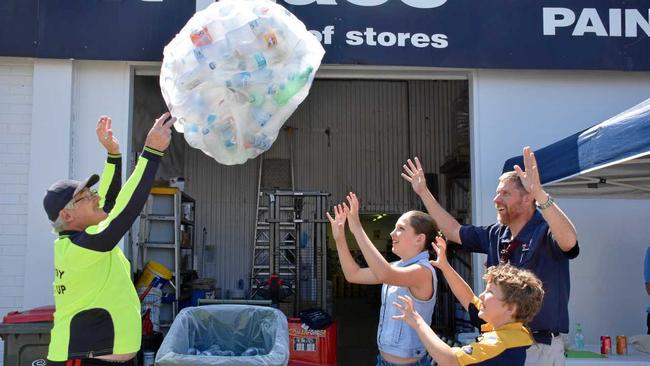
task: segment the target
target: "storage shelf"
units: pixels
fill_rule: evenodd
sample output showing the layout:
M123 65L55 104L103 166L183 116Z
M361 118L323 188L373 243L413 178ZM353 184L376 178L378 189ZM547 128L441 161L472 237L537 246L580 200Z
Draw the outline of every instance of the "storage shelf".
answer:
M179 310L179 306L187 293L180 290L186 288L183 279L194 270L195 254L194 248L195 224L193 220L189 220L185 218L195 218L195 201L187 194L174 187L154 187L151 192L140 216L140 228L138 236L137 268L143 269L147 262L155 261L165 266L172 274L170 291L175 299L171 302L161 303L159 324L161 328L168 330Z

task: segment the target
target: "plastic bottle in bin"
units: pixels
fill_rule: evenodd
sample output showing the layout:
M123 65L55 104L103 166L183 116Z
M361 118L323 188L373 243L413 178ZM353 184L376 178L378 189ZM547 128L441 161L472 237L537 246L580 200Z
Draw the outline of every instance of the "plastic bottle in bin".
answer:
M583 350L584 348L584 336L582 332L582 328L580 323L576 323L576 332L574 337L575 345L576 350Z

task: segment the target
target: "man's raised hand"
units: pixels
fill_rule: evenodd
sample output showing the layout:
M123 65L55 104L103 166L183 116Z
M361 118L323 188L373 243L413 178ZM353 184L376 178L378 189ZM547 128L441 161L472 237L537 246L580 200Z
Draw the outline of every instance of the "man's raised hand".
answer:
M176 117L170 117L170 113L166 112L156 119L146 138L145 146L152 148L159 151L163 151L167 149L171 140L171 127L176 120Z

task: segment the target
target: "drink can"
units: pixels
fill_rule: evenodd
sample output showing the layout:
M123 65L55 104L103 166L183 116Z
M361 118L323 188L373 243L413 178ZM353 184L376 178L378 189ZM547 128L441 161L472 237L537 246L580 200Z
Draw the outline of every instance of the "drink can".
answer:
M611 337L606 335L600 337L601 343L601 352L599 352L603 355L608 355L611 351Z
M627 337L623 335L620 335L616 337L616 351L618 355L627 355Z
M155 360L155 352L152 352L146 351L144 352L143 353L143 366L154 366Z

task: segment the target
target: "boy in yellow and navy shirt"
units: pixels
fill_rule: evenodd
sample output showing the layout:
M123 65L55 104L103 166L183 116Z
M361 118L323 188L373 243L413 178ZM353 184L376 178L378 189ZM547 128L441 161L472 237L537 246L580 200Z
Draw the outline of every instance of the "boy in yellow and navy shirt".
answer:
M540 309L544 293L541 282L532 272L505 265L490 267L484 277L487 289L477 298L469 286L450 265L446 258L446 244L443 239L437 238L434 246L437 253L437 260L430 263L440 269L457 299L469 313L473 325L481 328L481 335L475 343L461 347L450 347L438 337L413 308L411 299L407 296L399 297L403 304L394 303L404 313L394 318L406 321L408 325L415 329L430 355L440 366L475 365L498 365L523 366L526 359L526 349L533 344L533 339L526 325Z

